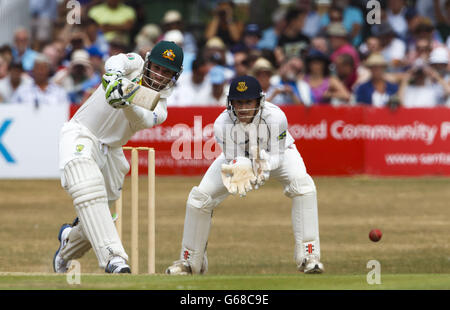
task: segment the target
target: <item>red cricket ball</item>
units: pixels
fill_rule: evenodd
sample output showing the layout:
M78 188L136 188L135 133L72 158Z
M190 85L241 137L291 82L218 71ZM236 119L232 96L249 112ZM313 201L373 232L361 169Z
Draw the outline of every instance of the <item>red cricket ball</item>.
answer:
M382 237L382 233L381 230L377 229L372 229L369 234L369 236L370 240L374 242L378 242L381 238Z

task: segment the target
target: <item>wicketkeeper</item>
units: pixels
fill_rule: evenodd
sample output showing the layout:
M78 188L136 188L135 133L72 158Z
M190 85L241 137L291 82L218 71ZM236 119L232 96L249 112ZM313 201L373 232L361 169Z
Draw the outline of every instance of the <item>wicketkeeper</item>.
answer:
M284 193L292 199L292 222L295 240L294 258L299 271L307 273L321 273L325 270L320 260L320 245L316 188L312 178L308 175L302 158L295 145L294 140L288 131L286 116L279 107L264 100L264 94L258 81L250 76L236 77L230 85L227 103L227 110L220 114L214 125L215 137L223 152L210 166L199 185L192 188L187 200L185 220L180 259L167 268L166 273L174 275L203 274L207 272L208 265L206 248L211 226L212 211L231 193L245 196L248 191L259 188L271 177L279 181L284 188Z
M60 133L59 164L61 171L61 185L71 195L77 216L72 225L63 224L58 235L60 245L55 254L53 262L54 271L58 273L66 272L72 259L81 258L92 246L101 267L108 273L131 273L130 267L127 263L128 258L117 232L109 209L120 196L124 178L130 168L121 148L137 131L164 123L167 117L167 108L166 99L170 94L174 85L182 72L183 50L173 42L161 41L146 55L145 61L136 53L112 55L105 63L105 73L102 80L102 84L80 108L69 122L65 123ZM130 103L141 86L155 90L160 98L152 109L146 109Z

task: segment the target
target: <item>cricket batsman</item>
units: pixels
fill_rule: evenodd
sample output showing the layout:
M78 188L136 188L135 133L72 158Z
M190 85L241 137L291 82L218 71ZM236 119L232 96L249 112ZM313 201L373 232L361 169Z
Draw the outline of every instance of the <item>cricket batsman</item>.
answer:
M120 196L124 178L130 168L121 148L137 131L159 125L167 119L167 107L166 100L182 71L183 50L173 42L161 41L145 56L145 61L137 53L121 54L110 57L105 64L105 73L102 79L102 83L77 112L69 122L65 123L60 133L59 164L61 171L61 183L63 187L72 198L77 217L71 225L65 224L61 227L58 236L60 243L53 260L54 271L58 273L66 273L72 259L81 258L92 246L100 266L107 273L131 273L130 267L127 263L128 258L116 229L109 209ZM159 96L153 110L143 108L133 103L134 96L141 87ZM146 102L140 102L144 107ZM147 98L140 96L140 100Z
M279 181L284 188L284 194L292 199L292 222L295 241L294 259L298 270L305 273L321 273L325 270L320 260L320 248L316 186L307 172L302 158L295 145L294 140L287 130L287 120L283 111L273 104L265 101L265 97L259 82L251 76L243 76L233 79L230 85L227 102L227 110L220 114L214 124L215 139L222 149L222 153L210 166L199 185L192 188L187 200L184 228L180 259L166 269L166 273L172 275L205 274L208 268L207 253L207 243L210 231L213 210L231 193L245 196L248 191L259 188L271 177Z

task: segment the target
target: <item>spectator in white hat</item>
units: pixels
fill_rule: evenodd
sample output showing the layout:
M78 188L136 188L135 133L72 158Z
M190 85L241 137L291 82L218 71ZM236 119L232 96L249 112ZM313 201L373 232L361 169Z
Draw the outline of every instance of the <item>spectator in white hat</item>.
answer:
M174 42L183 49L184 54L183 61L183 72L191 72L192 66L192 64L196 57L196 54L190 51L186 51L185 48L185 37L183 33L179 30L177 29L173 29L166 32L163 37L163 40L167 41L171 41Z
M170 30L165 33L163 37L163 40L168 41L172 41L176 43L176 44L180 46L184 46L184 38L183 34L180 30L174 29L175 30Z
M162 27L164 32L167 32L171 30L178 30L182 32L183 38L183 51L186 55L186 53L191 53L195 55L197 51L197 47L196 40L192 33L186 31L184 25L183 21L183 17L179 11L175 10L168 10L165 14L162 21Z
M227 48L224 42L218 37L214 37L210 39L209 39L206 43L203 51L205 59L212 60L217 64L222 65L226 65L227 63L227 51L228 53ZM229 56L233 57L232 55Z
M157 42L161 37L162 32L159 26L155 24L148 24L141 28L141 29L134 39L135 45L134 52L140 55L144 60L147 52L151 51Z
M146 24L146 25L142 27L137 36L137 37L141 37L142 40L146 40L149 43L157 44L158 39L161 36L162 32L161 28L158 25L154 24Z
M446 102L450 94L450 86L440 75L436 70L424 62L422 58L417 59L412 68L407 71L402 80L399 92L401 104L405 107L411 108L422 107L435 107ZM441 87L442 91L436 91Z
M101 77L93 69L88 52L84 50L77 50L72 53L71 61L69 67L60 71L52 78L52 82L63 87L67 92L72 104L81 105L88 96L85 94L89 93L101 83Z
M429 61L430 65L442 75L440 76L446 77L448 74L449 54L449 50L447 48L443 47L438 47L431 51Z
M261 57L256 60L251 69L250 75L254 76L260 84L263 91L266 95L267 98L270 97L277 87L273 84L271 80L275 71L275 69L271 63L265 58Z
M210 62L214 65L219 65L223 66L227 68L226 73L226 78L231 79L234 75L234 70L232 69L234 66L234 57L232 53L228 50L224 42L218 37L213 37L207 41L204 47L202 52L205 59Z
M448 93L446 93L445 87L440 84L444 83L448 86L450 83L450 75L448 70L449 62L449 52L447 48L443 47L438 47L433 50L430 55L429 62L430 66L439 74L443 81L442 83L434 83L435 90L438 94L438 98L439 104L444 104L450 107L450 98Z
M398 86L386 80L385 75L388 63L381 53L372 53L367 59L364 64L370 72L371 77L370 80L358 86L355 91L356 103L359 104L371 105L375 107L383 107L391 103L398 91Z

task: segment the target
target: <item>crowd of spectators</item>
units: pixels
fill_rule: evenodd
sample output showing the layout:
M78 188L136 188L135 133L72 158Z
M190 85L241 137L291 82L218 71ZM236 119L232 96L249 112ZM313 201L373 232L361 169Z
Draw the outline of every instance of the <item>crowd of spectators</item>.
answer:
M131 0L81 0L82 10L80 23L66 23L67 10L66 0L30 0L30 29L19 27L15 30L13 43L0 46L0 102L32 103L37 107L42 104L57 104L65 102L80 106L100 84L106 59L115 54L133 51L143 56L160 40L174 41L184 49L183 72L168 102L168 106L225 106L228 81L239 75L253 75L259 80L266 95L266 100L278 105L371 105L377 107L423 107L450 106L449 52L450 48L450 0L381 0L380 23L368 24L366 18L368 13L367 0L330 0L329 5L319 7L315 0L292 0L289 5L281 4L272 13L270 26L254 23L235 13L244 6L230 1L218 0L200 34L190 30L186 17L179 11L170 9L157 21L138 23L138 16L143 15Z

